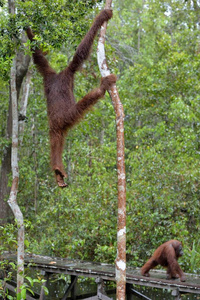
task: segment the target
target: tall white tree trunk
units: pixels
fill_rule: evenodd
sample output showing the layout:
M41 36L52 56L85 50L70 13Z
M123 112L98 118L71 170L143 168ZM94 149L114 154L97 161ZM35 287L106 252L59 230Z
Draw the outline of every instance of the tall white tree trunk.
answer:
M12 146L11 159L12 175L13 179L9 198L8 203L12 210L18 227L18 238L17 261L17 293L21 292L20 291L20 287L24 281L23 273L24 275L24 227L23 216L19 207L17 203L17 194L19 178L18 161L18 108L17 101L16 78L16 56L13 60L13 64L11 70L11 78L10 82L11 88L12 112Z
M16 55L13 59L13 63L11 68L10 91L11 100L12 106L12 142L11 159L12 177L13 179L9 198L8 203L12 210L17 224L18 230L18 238L17 259L17 294L20 293L20 288L24 281L24 227L23 216L17 202L17 195L19 178L18 161L18 114L17 91L16 81L17 77L17 69L16 62L17 58ZM11 14L15 14L15 4L14 0L9 0L9 9Z
M22 94L20 103L19 120L19 128L20 140L20 144L21 144L23 140L23 136L25 124L26 116L28 101L29 93L30 89L31 75L30 71L28 71L25 78L23 85Z
M125 165L124 142L124 113L123 106L120 100L116 85L113 85L109 91L110 96L115 110L116 118L117 145L117 161L118 183L118 221L117 244L116 272L117 292L117 300L125 300L126 290L126 186ZM105 49L104 45L105 43L105 36L106 32L107 22L105 22L101 28L99 40L98 44L97 55L98 63L102 78L110 74L110 72L106 62ZM111 9L112 0L106 0L105 8Z

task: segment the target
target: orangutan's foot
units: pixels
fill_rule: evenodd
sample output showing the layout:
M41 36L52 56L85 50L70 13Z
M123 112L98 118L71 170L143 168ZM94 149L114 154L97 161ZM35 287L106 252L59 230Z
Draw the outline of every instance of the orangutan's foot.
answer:
M66 174L63 174L58 167L57 169L56 167L55 172L56 180L59 187L63 188L67 187L67 185L64 181L64 179L66 176Z

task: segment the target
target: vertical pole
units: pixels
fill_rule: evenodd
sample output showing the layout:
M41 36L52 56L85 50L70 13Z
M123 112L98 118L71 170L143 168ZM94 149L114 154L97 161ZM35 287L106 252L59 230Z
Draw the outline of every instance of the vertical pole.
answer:
M117 161L118 183L118 219L117 242L117 247L116 270L117 292L117 300L125 300L126 288L126 184L125 167L124 144L124 126L123 122L124 116L123 107L120 101L119 96L117 90L114 89L112 99L115 110L116 115L117 135Z
M173 295L175 300L180 300L181 299L181 295L179 289L178 288L172 291L172 297Z
M125 300L126 288L126 185L125 166L124 143L124 113L123 106L120 100L118 92L115 84L110 88L109 93L115 110L116 118L117 147L117 161L118 183L118 219L117 242L117 247L116 270L117 294L117 300ZM102 77L109 76L110 72L106 62L105 49L105 36L106 32L107 22L105 22L101 28L99 40L98 44L97 55L98 63L99 67ZM105 9L111 9L112 0L106 0Z
M23 216L17 202L17 197L19 177L18 160L18 105L17 100L16 77L16 55L15 55L11 69L10 90L10 94L12 106L12 142L11 159L12 175L13 179L9 198L8 203L12 210L16 220L18 229L17 260L17 295L21 292L20 286L24 283L24 225ZM15 15L15 0L8 0L9 8L9 13Z
M16 80L16 56L13 60L13 65L11 69L11 78L10 82L11 86L12 111L12 146L11 159L12 173L13 179L9 198L8 203L12 210L16 220L18 229L17 260L17 294L20 293L20 287L24 282L24 276L23 278L24 272L24 225L23 216L17 202L17 194L19 177L18 162L18 114L17 103Z
M77 287L76 285L78 277L76 276L71 275L71 283L73 286L72 287L71 294L71 298L74 300L76 299Z

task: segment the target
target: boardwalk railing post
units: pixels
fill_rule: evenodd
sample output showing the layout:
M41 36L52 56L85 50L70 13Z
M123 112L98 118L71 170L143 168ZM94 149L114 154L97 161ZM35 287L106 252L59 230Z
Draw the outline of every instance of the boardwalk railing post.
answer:
M45 281L42 285L40 295L39 300L45 300L46 296L45 295L44 287L47 287L49 282L50 273L45 271L41 270L41 272L40 272L43 277L44 275Z
M172 291L172 296L174 296L174 299L177 300L181 300L181 295L179 289L178 288Z

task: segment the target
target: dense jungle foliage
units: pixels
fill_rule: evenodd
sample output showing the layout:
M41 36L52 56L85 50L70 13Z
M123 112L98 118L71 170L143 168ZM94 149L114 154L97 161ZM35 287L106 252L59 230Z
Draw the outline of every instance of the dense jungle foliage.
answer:
M182 240L184 247L184 256L179 260L184 271L200 273L200 242L199 238L200 216L200 55L200 3L196 0L136 0L113 0L113 9L114 15L107 28L106 54L110 70L118 76L117 85L125 113L125 142L127 193L127 261L130 266L140 267L144 262L160 244L170 239ZM43 92L42 79L32 64L30 70L31 82L24 131L20 133L19 162L20 178L18 202L23 213L26 225L26 251L47 255L113 263L116 257L117 207L116 134L114 109L108 94L89 112L81 123L71 130L66 140L63 158L68 175L69 187L63 190L58 188L49 165L49 143L46 104ZM94 17L105 4L101 1L36 0L38 1L16 1L17 14L11 17L7 12L7 3L1 0L0 19L0 137L0 157L2 161L5 150L10 144L6 130L9 100L9 74L13 55L29 43L20 43L24 25L30 24L37 33L37 40L48 53L48 58L52 66L57 70L63 69L73 55L74 51L91 24ZM90 58L76 77L75 89L76 99L81 99L86 93L99 84L100 78L96 57L97 42L95 42ZM9 211L9 223L5 222L1 225L1 249L15 250L16 229ZM0 202L8 200L8 194ZM11 183L11 174L9 174L9 186Z

